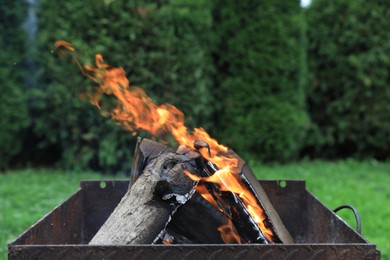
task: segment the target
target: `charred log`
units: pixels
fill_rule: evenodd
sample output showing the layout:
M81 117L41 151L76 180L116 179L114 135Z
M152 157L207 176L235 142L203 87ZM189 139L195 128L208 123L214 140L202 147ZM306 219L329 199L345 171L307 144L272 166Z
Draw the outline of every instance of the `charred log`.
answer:
M247 187L251 190L256 197L263 210L264 210L266 219L265 222L268 226L267 227L273 230L275 237L275 241L278 241L282 243L290 244L294 242L292 237L284 225L269 199L266 193L254 174L249 165L232 150L229 150L229 154L234 157L238 159L238 172L240 172L240 176L243 181Z
M132 163L131 174L129 189L135 182L142 173L146 166L151 160L156 159L160 155L165 153L174 152L174 150L165 145L152 141L148 139L143 139L138 136Z
M260 243L264 244L275 243L292 243L293 241L289 233L284 226L269 200L263 189L258 182L254 174L244 160L231 150L224 156L237 158L238 162L236 171L240 173L240 179L256 198L258 203L264 211L265 215L265 223L267 228L272 231L272 239L267 238L247 210L241 199L235 194L231 192L221 191L218 185L214 183L203 183L202 181L197 185L203 185L215 202L214 206L200 196L193 196L188 203L179 209L167 227L173 233L178 233L183 234L192 241L196 243L223 243L224 241L219 230L221 226L227 225L232 227L231 231L239 238L237 242L244 243ZM216 166L207 161L199 154L196 156L192 150L181 146L176 152L187 155L191 153L195 163L195 170L191 172L202 177L213 175L218 170ZM195 149L207 148L209 151L209 146L206 142L197 140L194 144ZM205 220L199 224L199 219ZM203 224L207 221L208 225Z
M266 228L272 231L271 239L268 238L249 214L240 198L235 194L231 192L221 192L217 184L211 183L207 183L205 184L210 194L227 217L232 220L232 222L236 228L238 235L242 238L244 243L261 243L265 244L272 243L293 243L293 239L283 224L265 192L257 180L254 174L245 161L238 156L232 149L222 156L236 158L238 162L236 172L240 173L239 178L255 197L257 202L264 211L264 221ZM202 171L197 175L204 176L211 176L218 170L216 166L205 160L197 165L202 165ZM208 144L202 141L196 141L194 147L198 149L206 148L209 149Z
M226 215L221 212L197 193L196 192L186 204L179 208L173 216L171 221L167 227L167 232L177 239L175 241L179 243L184 240L178 237L186 237L186 242L191 241L191 243L200 244L219 244L224 243L218 228L229 222Z
M185 167L188 158L172 153L165 153L155 158L149 156L149 160L145 168L110 216L90 242L92 245L103 244L123 245L132 244L151 244L165 228L172 214L179 206L187 201L193 193L196 183L191 180L181 172Z

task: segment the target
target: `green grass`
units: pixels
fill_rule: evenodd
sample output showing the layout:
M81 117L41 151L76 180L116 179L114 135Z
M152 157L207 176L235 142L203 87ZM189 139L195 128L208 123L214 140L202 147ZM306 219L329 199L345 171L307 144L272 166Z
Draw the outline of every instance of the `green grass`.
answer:
M342 204L350 204L358 209L362 222L362 234L369 241L376 244L382 252L382 259L390 259L390 245L388 241L390 232L390 189L388 185L390 181L390 163L379 163L375 161L358 162L351 160L336 162L328 162L316 161L284 165L266 166L249 162L252 168L259 179L306 179L307 188L328 207L332 209ZM74 173L46 170L27 170L9 172L0 176L0 259L7 259L7 244L14 239L31 225L77 190L80 179L105 179L110 177L92 173ZM351 212L342 210L339 215L355 228L355 222Z

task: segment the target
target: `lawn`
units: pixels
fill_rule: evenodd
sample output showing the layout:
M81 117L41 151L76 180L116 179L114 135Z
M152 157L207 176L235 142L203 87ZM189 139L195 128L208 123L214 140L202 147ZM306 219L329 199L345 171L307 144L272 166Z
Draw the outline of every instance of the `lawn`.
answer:
M252 168L259 179L304 179L307 183L307 188L326 205L332 209L342 204L350 204L357 208L361 217L362 225L362 234L369 241L376 244L382 252L382 259L390 259L390 244L388 240L390 232L390 190L387 185L390 181L390 163L381 163L374 161L357 162L352 160L332 162L315 161L311 162L305 162L283 165L266 166L249 162ZM64 200L78 188L80 179L105 179L109 177L93 173L83 173L28 169L17 171L9 172L0 176L0 259L7 259L7 244L54 207ZM351 212L347 211L340 211L340 216L346 220L354 228L355 222Z

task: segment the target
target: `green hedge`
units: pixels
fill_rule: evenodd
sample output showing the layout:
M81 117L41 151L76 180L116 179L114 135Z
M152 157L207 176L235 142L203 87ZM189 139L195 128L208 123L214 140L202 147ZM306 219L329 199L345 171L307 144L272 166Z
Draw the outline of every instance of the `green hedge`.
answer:
M273 0L256 1L188 0L114 0L59 1L40 0L39 9L38 51L35 59L39 64L37 87L25 89L26 68L25 37L20 26L26 16L26 7L23 0L0 3L0 36L0 77L2 81L0 96L0 168L6 167L12 158L29 158L35 163L57 163L65 168L90 168L107 172L128 171L136 138L103 115L85 99L79 98L87 91L94 89L93 82L84 78L69 58L61 59L53 48L56 40L68 40L80 50L82 63L93 63L95 53L102 53L107 63L124 68L131 82L142 86L157 103L172 103L185 113L189 127L203 127L221 142L230 146L242 155L251 154L264 161L288 161L307 154L314 157L340 158L346 156L390 158L390 90L388 86L390 61L389 9L390 2L382 1L314 0L305 12L307 23L298 0L284 2ZM307 62L306 49L309 55Z
M11 158L21 152L23 136L23 130L28 124L29 120L25 94L23 72L25 71L23 61L25 53L25 35L21 25L27 13L25 2L21 0L0 2L0 8L1 12L0 19L0 80L1 78L0 90L0 170L9 166Z
M315 0L307 11L309 46L309 64L311 73L309 103L309 109L311 117L315 124L312 130L307 147L309 152L316 156L336 158L349 156L366 157L375 157L381 159L389 158L390 150L390 75L389 71L390 65L390 22L390 1L383 1Z
M306 70L305 57L305 43L303 14L298 0L281 2L272 0L260 1L224 1L216 0L214 10L214 29L217 35L216 41L215 60L219 75L217 79L220 87L214 91L217 101L223 104L219 112L219 118L222 140L237 150L253 154L264 161L284 161L294 159L298 154L308 126L308 118L306 114L305 97L305 74Z
M210 12L206 1L130 1L123 0L111 1L100 0L79 2L69 1L57 2L48 0L40 0L40 28L39 33L40 49L41 85L35 94L35 133L41 141L40 146L46 149L54 145L60 153L60 163L67 168L91 168L107 171L129 170L131 160L130 156L134 148L135 138L128 132L117 126L108 118L103 117L88 101L79 98L80 94L92 88L93 83L83 79L76 66L52 53L54 42L59 39L68 41L84 52L83 62L93 61L94 53L102 53L107 63L124 67L131 82L142 86L157 103L164 102L173 103L189 115L189 124L193 126L209 122L208 118L211 113L208 104L212 101L208 92L212 83L208 74L213 70L207 54L208 36L203 34L211 25Z

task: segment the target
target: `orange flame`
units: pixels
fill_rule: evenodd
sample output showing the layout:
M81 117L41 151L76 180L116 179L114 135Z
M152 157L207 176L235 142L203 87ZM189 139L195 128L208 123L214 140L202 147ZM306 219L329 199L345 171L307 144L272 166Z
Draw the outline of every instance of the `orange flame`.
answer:
M248 212L266 237L269 241L273 241L273 233L270 229L265 226L265 214L263 209L258 205L257 200L253 194L249 192L240 178L237 173L232 169L227 168L223 168L223 169L216 171L212 176L208 177L203 177L201 178L185 170L183 171L187 176L196 181L201 180L205 182L210 182L219 184L220 191L229 191L234 193L240 197L246 208ZM197 190L204 198L214 205L215 205L215 201L214 201L209 198L204 190Z
M213 197L209 192L203 183L199 183L196 187L196 192L197 192L205 199L216 208L220 211L222 212L223 211L219 205L217 203ZM187 175L188 177L188 172L185 172ZM192 174L189 175L193 176Z
M112 67L104 62L102 55L97 54L95 58L96 66L86 65L82 66L78 61L76 57L72 60L77 64L85 76L90 78L99 84L97 91L91 98L94 105L101 109L101 97L105 94L115 96L119 102L117 106L111 112L112 118L134 134L139 130L143 130L155 135L162 132L169 132L179 144L195 149L193 145L195 140L202 140L208 143L210 148L210 155L207 149L200 149L199 151L205 159L217 166L219 170L213 175L206 178L202 178L203 181L217 183L223 191L230 191L236 193L242 200L250 214L268 239L272 242L272 231L267 228L263 221L265 219L263 210L257 203L255 198L242 182L235 169L239 160L222 155L228 151L227 147L220 144L214 139L202 128L196 128L190 133L184 123L184 114L174 106L168 104L156 105L146 94L140 87L131 85L125 74L125 71L121 68ZM57 41L55 44L56 48L65 49L69 52L74 52L75 48L71 44L64 41ZM211 203L219 208L211 196L207 196L208 191L200 186L197 191ZM226 228L222 225L221 230L222 235L228 233ZM190 177L195 178L192 174L186 173Z
M162 244L168 245L172 244L172 242L168 240L164 239L163 241L162 239Z
M237 233L231 220L229 218L229 223L218 228L218 231L220 231L222 239L225 243L230 244L241 244L241 239L239 235L237 235Z

